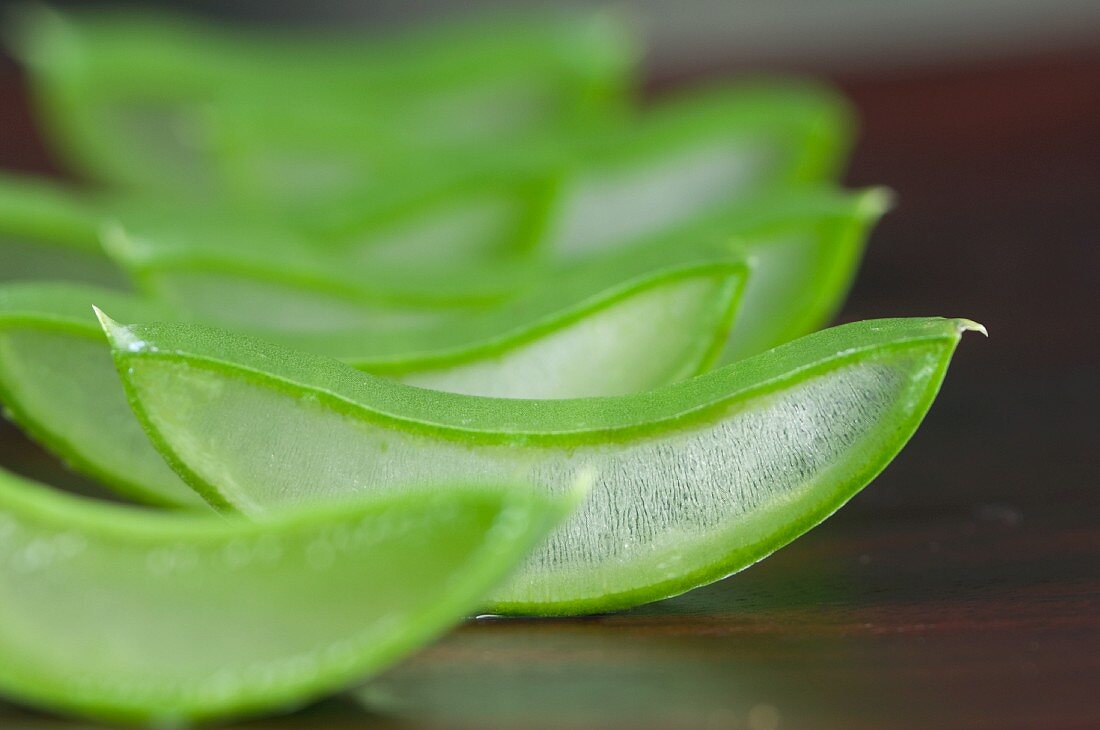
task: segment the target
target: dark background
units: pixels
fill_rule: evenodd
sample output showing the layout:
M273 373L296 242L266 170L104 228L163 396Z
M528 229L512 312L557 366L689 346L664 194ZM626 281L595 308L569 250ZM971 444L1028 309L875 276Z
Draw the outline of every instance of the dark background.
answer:
M964 338L939 400L911 444L879 479L827 524L742 575L690 595L620 615L561 621L481 621L471 624L392 671L368 692L376 709L366 715L349 699L335 700L268 727L454 726L787 727L1100 727L1100 530L1098 488L1097 276L1100 272L1100 23L1085 3L1052 2L1031 19L977 1L979 14L960 30L950 17L929 25L901 17L837 39L815 37L805 18L792 33L757 4L687 3L679 14L655 2L642 4L657 32L647 94L721 74L774 69L824 75L846 92L860 111L863 130L846 182L853 186L885 184L897 191L899 204L874 234L865 264L841 320L900 315L966 316L987 324L991 336ZM24 78L15 63L0 56L0 167L63 175L35 130ZM314 8L311 20L353 17L370 26L404 13L432 16L433 4L355 6L329 1ZM0 428L0 460L49 475L54 467L6 425ZM53 721L0 705L0 727L45 727ZM818 12L823 33L842 29L855 0L838 0L836 14ZM236 2L218 10L239 19L260 14L259 3ZM267 14L301 22L306 11L274 7ZM756 12L747 28L736 25L738 7ZM928 1L928 13L948 12Z

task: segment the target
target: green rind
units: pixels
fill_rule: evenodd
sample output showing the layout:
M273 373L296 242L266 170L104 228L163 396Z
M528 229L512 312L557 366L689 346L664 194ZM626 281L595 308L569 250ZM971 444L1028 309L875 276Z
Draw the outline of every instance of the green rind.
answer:
M183 543L202 546L223 545L238 538L260 535L322 534L325 530L351 524L379 509L427 510L444 507L489 510L495 517L483 543L470 554L459 580L452 580L436 600L409 608L413 626L401 635L392 635L379 646L360 647L354 660L344 667L332 665L272 686L201 704L174 704L155 693L145 696L128 690L125 697L89 696L44 672L37 675L9 661L0 661L0 690L5 696L37 706L103 720L140 723L174 723L244 715L294 706L333 691L378 670L434 638L476 606L490 588L506 576L537 542L572 509L580 495L575 493L557 501L535 496L527 489L469 488L365 499L336 506L317 507L272 515L258 523L185 515L156 514L92 502L52 492L46 487L0 471L0 513L16 514L34 526L55 527L69 534L91 535L140 550ZM169 617L165 617L165 631L173 630ZM357 590L342 584L334 590ZM87 661L89 657L74 657L73 661Z
M169 359L198 365L214 372L241 374L276 391L291 393L310 392L335 411L381 425L463 442L506 444L572 445L625 441L646 433L702 420L735 399L761 393L798 376L809 377L843 353L844 358L881 349L884 344L899 345L956 337L961 329L971 329L968 319L912 318L869 320L831 328L695 378L636 395L540 401L466 396L405 386L365 374L339 361L212 328L185 324L121 325L100 314L125 379L125 367L131 358Z
M330 355L366 372L392 376L425 369L460 365L502 355L567 327L640 293L679 281L697 278L710 278L726 282L725 293L715 299L714 306L724 313L716 330L701 335L708 345L696 368L705 367L725 340L748 272L746 264L738 258L730 257L667 266L632 277L627 273L615 276L573 277L566 275L508 306L443 327L399 333L382 332L371 335L349 332L316 335L302 334L268 337L293 347Z

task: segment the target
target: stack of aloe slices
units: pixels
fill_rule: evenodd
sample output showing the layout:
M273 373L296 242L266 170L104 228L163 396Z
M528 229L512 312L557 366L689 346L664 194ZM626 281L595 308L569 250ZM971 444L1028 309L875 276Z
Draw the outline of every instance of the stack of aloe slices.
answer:
M982 326L959 318L870 320L827 329L854 277L869 232L890 204L885 190L844 191L834 185L850 143L851 115L842 99L815 84L779 80L711 86L640 105L633 103L638 43L625 19L607 12L487 20L375 39L308 39L157 16L65 15L36 8L14 34L55 147L97 190L6 174L0 177L0 396L6 416L69 466L101 483L112 504L66 494L0 469L0 694L34 705L89 717L163 723L285 710L367 679L472 613L571 615L623 609L675 595L742 570L821 522L873 479L910 438L934 399L960 336Z

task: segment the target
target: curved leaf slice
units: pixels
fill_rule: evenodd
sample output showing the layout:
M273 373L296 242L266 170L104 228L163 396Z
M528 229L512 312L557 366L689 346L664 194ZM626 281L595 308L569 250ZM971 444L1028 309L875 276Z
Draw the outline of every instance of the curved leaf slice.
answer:
M803 82L786 81L703 88L673 96L635 116L626 116L569 140L553 138L526 141L519 149L504 144L490 150L440 152L411 160L343 195L334 192L326 203L302 205L298 186L291 184L297 200L278 207L295 211L291 218L360 255L394 257L403 245L407 260L434 261L422 255L434 245L444 256L454 250L524 252L534 244L555 258L588 254L683 222L714 205L727 204L748 193L833 179L851 142L851 115L843 99L826 89ZM331 151L346 161L352 141ZM269 182L287 177L266 171L260 175ZM262 115L253 126L265 128L269 120ZM255 143L257 129L241 136Z
M445 475L486 477L521 474L552 494L585 473L594 481L589 501L528 562L512 583L495 593L491 608L502 613L568 614L622 608L676 594L744 568L803 533L837 509L882 470L912 434L934 398L962 331L980 327L966 320L932 319L873 320L826 330L691 380L635 396L565 400L507 400L457 395L406 387L371 377L339 363L209 329L175 325L124 326L102 319L133 406L156 444L182 475L214 504L254 514L331 495L391 489Z
M866 243L874 226L890 206L891 194L883 188L873 188L856 193L839 194L832 191L818 191L780 196L765 204L749 201L737 209L735 226L730 226L739 248L751 263L752 274L746 288L737 322L722 353L722 360L726 363L757 354L826 325L840 308L856 275Z
M181 221L176 215L154 221L130 219L128 229L116 228L107 240L109 251L148 292L203 320L246 329L290 332L432 328L460 316L480 314L533 290L541 283L565 277L576 267L627 269L640 250L666 248L669 260L680 251L686 258L701 248L737 243L755 259L763 284L750 286L747 296L750 308L733 339L739 343L726 357L730 359L751 354L822 325L839 305L857 266L869 230L884 209L885 193L873 190L853 194L824 190L768 194L715 206L667 228L567 263L529 260L441 271L407 266L364 266L338 257L321 254L290 233L219 221L215 224Z
M317 163L317 143L335 136L337 150L351 142L367 147L373 162L414 152L416 142L489 145L536 130L581 126L620 109L633 84L636 47L628 25L615 13L540 13L504 19L497 16L372 39L350 36L322 40L230 31L170 15L38 12L27 13L15 39L19 53L28 64L46 123L72 163L102 180L137 188L225 192L217 115L228 102L254 107L265 123L250 129L261 140L254 156L273 158L280 173L307 194L319 179L349 176L334 155ZM358 135L333 135L332 117L351 129L353 119ZM302 123L300 110L287 104L288 97L313 114L316 123Z
M276 331L329 331L356 328L397 329L438 325L457 315L473 314L504 302L535 280L537 267L526 261L491 267L459 267L423 271L403 265L359 265L321 251L290 231L219 219L214 223L176 219L109 228L104 241L108 253L130 273L142 290L199 319L241 328Z
M33 437L75 469L94 478L123 495L144 502L163 506L205 508L205 502L163 461L132 414L118 378L101 329L97 327L91 307L96 302L146 322L172 318L168 309L115 292L93 287L59 284L13 284L0 287L0 399L7 415Z
M76 193L50 181L14 174L0 173L0 281L20 281L46 278L71 280L125 288L126 277L103 252L98 241L98 217L95 207Z
M311 336L299 333L277 339L292 346L341 358L357 367L403 381L446 390L503 396L560 398L633 392L663 385L699 373L713 360L725 341L747 271L739 259L714 256L672 264L666 251L639 252L626 270L599 268L578 270L542 292L488 316L461 320L446 328L395 332L354 330ZM135 322L179 320L173 308L95 287L41 283L0 286L0 399L19 426L73 467L133 500L166 506L203 507L206 503L169 468L150 442L129 408L92 307L96 304Z
M703 372L725 344L748 269L739 257L714 253L694 257L653 249L639 251L621 266L584 267L564 273L511 304L480 316L457 320L444 327L396 332L342 332L269 338L291 346L336 357L360 369L414 385L453 392L515 398L561 398L632 393L664 385Z
M503 579L566 511L568 501L534 497L525 489L466 486L359 500L353 503L273 515L259 523L211 516L160 514L80 500L0 471L0 693L33 705L91 717L167 723L288 708L333 691L384 668L459 621Z
M826 324L839 308L853 280L871 230L890 205L891 193L880 187L853 192L824 189L801 190L751 196L711 208L667 230L656 232L628 245L612 245L600 256L587 256L587 260L607 260L616 254L642 247L681 249L693 243L730 244L751 262L752 275L748 280L735 325L721 356L725 363L748 357L815 330Z
M696 89L664 101L632 128L611 130L614 140L599 139L566 175L543 244L554 256L572 257L602 250L691 219L704 211L751 193L810 182L821 182L835 176L851 142L851 113L841 96L810 84L789 82Z

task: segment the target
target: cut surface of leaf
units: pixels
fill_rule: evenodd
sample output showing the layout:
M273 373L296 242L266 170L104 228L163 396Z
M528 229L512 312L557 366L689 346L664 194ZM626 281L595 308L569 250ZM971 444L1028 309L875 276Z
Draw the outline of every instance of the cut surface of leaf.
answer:
M161 514L79 500L0 470L0 694L40 707L97 718L164 723L291 708L385 668L455 623L474 608L568 509L566 501L537 498L524 489L475 486L364 498L355 503L273 515L260 522L196 515Z
M150 442L129 407L101 329L97 325L91 307L96 302L147 321L172 318L163 308L103 289L65 284L10 284L0 288L0 399L13 421L75 469L97 479L124 496L153 504L204 509L206 503L168 466Z
M457 395L407 387L366 375L339 363L213 330L179 325L124 326L102 319L133 404L155 443L186 479L211 500L251 514L340 494L392 489L445 476L521 475L553 494L583 475L592 477L591 497L531 558L517 577L494 595L493 611L544 614L589 612L630 606L673 595L747 567L817 524L862 488L892 459L916 428L934 398L961 332L978 326L966 320L928 319L874 320L826 330L680 384L632 396L565 400L509 400Z

